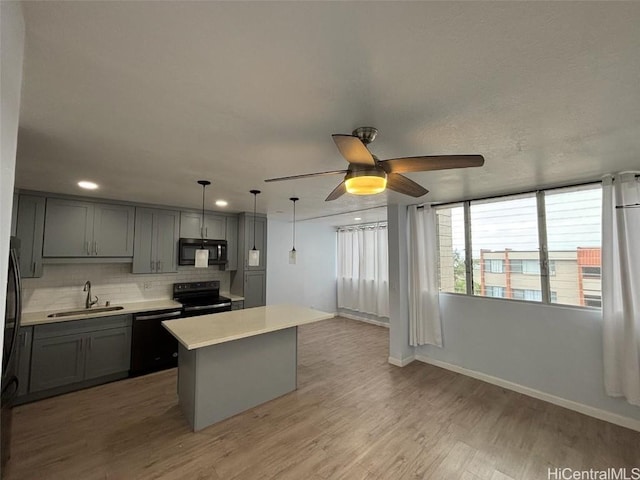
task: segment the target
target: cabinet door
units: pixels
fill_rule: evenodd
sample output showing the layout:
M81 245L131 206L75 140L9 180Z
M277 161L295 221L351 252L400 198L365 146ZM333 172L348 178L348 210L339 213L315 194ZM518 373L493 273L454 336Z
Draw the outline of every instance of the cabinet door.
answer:
M17 374L19 382L17 394L19 396L26 395L29 391L29 382L31 358L33 327L23 327L20 329L18 345L16 350L17 358Z
M163 211L157 211L154 216L154 230L155 236L153 246L154 255L157 263L156 272L164 273L177 271L177 256L179 224L179 212Z
M93 244L91 249L94 256L107 257L133 257L134 235L134 224L135 208L133 207L119 205L95 204L95 210L93 228Z
M226 230L227 252L227 256L228 262L226 266L226 270L231 271L237 270L238 266L238 217L226 217Z
M225 239L226 231L226 219L224 216L210 215L205 215L205 230L204 234L205 238L212 239L221 240Z
M85 380L101 377L107 375L128 371L130 367L131 339L131 327L122 327L113 329L104 330L91 333L88 337L86 353L85 368Z
M244 274L244 308L250 308L260 306L264 306L266 303L266 271L246 271Z
M45 198L36 196L26 195L21 195L19 199L16 229L16 234L20 240L20 268L22 277L29 278L42 276L42 258L43 236L45 213Z
M253 215L247 215L245 218L246 225L245 230L245 243L246 247L243 253L245 264L245 270L266 270L266 257L267 235L267 219L263 217L256 217L255 224L255 238L254 235L254 226ZM248 251L253 248L254 244L255 239L255 247L260 251L259 264L258 266L248 266Z
M154 273L156 268L156 261L153 255L152 247L154 236L154 210L145 208L136 208L135 219L134 253L133 258L132 273Z
M180 212L180 238L201 238L201 228L202 218L201 214L199 214L192 212Z
M94 204L85 202L48 198L46 205L43 254L44 257L85 257L91 255L91 244L93 240L93 226Z
M33 340L31 365L30 386L30 392L35 392L83 381L84 375L84 343L85 335L76 334L45 338L38 338Z

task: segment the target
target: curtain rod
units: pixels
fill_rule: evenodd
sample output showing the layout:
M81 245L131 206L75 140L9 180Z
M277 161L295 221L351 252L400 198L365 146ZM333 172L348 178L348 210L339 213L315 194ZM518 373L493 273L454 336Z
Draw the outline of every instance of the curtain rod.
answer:
M376 222L364 224L358 224L346 225L337 227L337 231L349 229L362 229L378 227L387 227L388 225L389 224L385 221L381 221L383 222Z
M541 191L576 187L596 184L602 182L602 180L593 180L577 183L560 185L551 187L525 191L515 192L489 196L474 198L469 198L461 200L449 202L435 203L431 204L431 206L438 207L458 204L466 202L476 202L485 200L494 199L518 195L524 195L534 193ZM424 208L424 204L416 206L419 210ZM640 174L635 176L640 178Z

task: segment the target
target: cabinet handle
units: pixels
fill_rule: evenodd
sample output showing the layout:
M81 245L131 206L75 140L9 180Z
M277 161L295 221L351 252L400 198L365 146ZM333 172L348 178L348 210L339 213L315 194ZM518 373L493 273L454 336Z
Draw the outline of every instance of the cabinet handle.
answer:
M21 345L22 347L26 347L27 342L26 339L26 333L22 333L20 334L21 340Z
M98 255L98 242L96 241L94 241L94 254L97 255Z
M32 265L33 271L32 269L32 273L34 276L36 272L37 262L33 262L33 267Z
M91 253L89 245L89 241L87 240L85 243L85 245L86 251L88 255L91 255Z
M157 263L157 270L158 272L162 272L162 263L163 262L159 261Z
M208 238L208 227L205 227L205 237Z
M154 271L154 263L151 259L150 264L150 271Z

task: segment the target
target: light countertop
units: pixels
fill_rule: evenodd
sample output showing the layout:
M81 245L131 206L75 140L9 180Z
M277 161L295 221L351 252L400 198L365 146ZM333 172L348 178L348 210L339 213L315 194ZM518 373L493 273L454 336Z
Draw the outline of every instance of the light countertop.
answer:
M83 319L135 313L148 311L152 311L176 308L180 308L181 304L169 299L159 300L121 304L115 303L111 306L123 306L123 309L109 312L97 312L87 309L86 312L76 315L52 318L48 317L49 314L59 312L61 310L53 311L31 312L21 314L21 326L28 326L69 321ZM70 308L62 311L75 310ZM93 307L97 309L102 307Z
M333 318L334 314L303 307L291 305L272 305L174 320L162 321L164 326L186 349L191 350L297 326L327 319Z
M244 301L244 299L245 297L232 294L228 292L220 292L220 295L228 298L232 300L230 301Z

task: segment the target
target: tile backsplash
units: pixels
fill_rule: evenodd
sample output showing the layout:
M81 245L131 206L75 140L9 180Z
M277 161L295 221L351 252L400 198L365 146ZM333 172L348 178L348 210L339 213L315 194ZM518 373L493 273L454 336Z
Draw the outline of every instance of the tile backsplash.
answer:
M221 291L230 291L230 273L209 268L205 269L196 269L192 267L179 267L178 272L171 274L131 274L131 264L106 263L102 264L44 264L42 278L26 278L22 280L23 312L46 311L81 308L85 306L86 292L82 292L86 280L92 281L92 296L98 296L100 307L108 300L114 305L125 303L172 298L173 283L182 282L217 280L221 282Z

